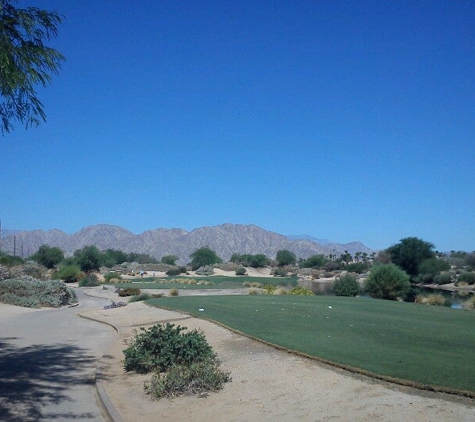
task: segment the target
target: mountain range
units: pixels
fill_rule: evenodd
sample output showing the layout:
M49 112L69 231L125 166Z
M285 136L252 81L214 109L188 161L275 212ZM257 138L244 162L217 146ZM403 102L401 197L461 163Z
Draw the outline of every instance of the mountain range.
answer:
M122 227L103 224L88 226L73 234L69 234L57 229L47 230L18 231L1 239L1 250L26 258L36 252L41 245L47 245L61 248L67 256L72 255L74 251L88 245L95 245L101 250L116 249L128 252L145 253L158 259L166 255L176 255L180 264L188 263L190 254L200 247L207 246L216 252L224 261L228 261L233 253L248 254L264 254L270 258L274 258L278 250L286 249L295 253L298 258L304 258L317 254L340 254L346 250L352 254L356 252L365 252L369 254L375 252L360 242L353 242L345 244L333 243L325 240L325 244L319 244L306 235L294 236L290 237L266 230L254 225L227 224L197 228L191 231L175 228L168 229L164 228L149 230L137 235Z

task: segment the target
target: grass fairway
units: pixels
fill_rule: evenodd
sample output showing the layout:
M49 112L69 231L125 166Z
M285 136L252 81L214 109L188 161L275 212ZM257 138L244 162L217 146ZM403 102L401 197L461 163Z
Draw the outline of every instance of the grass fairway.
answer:
M475 312L381 300L319 296L306 297L298 296L196 296L149 300L150 304L184 311L199 317L205 317L252 336L286 348L388 377L406 380L419 384L447 390L464 390L475 394ZM206 312L199 312L198 308L204 308Z

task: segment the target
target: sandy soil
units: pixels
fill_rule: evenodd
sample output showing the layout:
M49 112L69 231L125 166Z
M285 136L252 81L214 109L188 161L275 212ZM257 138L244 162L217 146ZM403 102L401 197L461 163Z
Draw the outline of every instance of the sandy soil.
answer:
M475 400L420 391L370 379L366 377L354 375L311 360L290 354L236 334L215 324L179 313L149 307L143 303L135 303L122 308L105 311L101 309L89 311L87 316L116 326L120 337L104 360L104 386L112 402L126 421L223 421L325 421L330 420L355 421L475 421ZM124 339L133 335L134 328L165 322L173 322L189 328L201 328L222 362L222 367L231 372L233 380L222 391L202 397L191 396L153 401L144 393L143 384L151 377L124 373L121 363Z

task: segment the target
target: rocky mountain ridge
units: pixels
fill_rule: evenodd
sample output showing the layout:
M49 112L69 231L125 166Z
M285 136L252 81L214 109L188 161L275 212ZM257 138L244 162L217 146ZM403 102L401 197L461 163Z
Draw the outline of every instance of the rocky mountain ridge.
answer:
M146 253L158 259L165 255L175 255L179 257L179 263L185 263L189 261L189 255L200 247L207 246L214 250L224 261L228 261L233 253L248 254L255 254L262 253L273 259L279 249L287 249L295 253L298 258L307 258L312 255L319 254L339 254L346 250L352 254L356 252L365 252L369 254L374 251L359 242L353 242L345 244L329 243L322 245L307 239L293 239L277 233L265 230L256 225L227 224L203 227L188 231L177 228L168 229L160 228L149 230L137 235L122 227L103 224L88 226L71 235L57 229L45 231L41 230L21 231L2 239L1 249L9 253L14 253L19 256L27 257L37 251L39 247L44 244L61 248L67 255L71 255L74 251L88 245L96 245L101 251L109 248L122 250L128 252Z

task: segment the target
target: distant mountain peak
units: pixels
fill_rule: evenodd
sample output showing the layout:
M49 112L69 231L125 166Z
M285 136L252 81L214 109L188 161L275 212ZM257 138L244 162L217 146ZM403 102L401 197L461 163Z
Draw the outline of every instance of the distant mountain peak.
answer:
M314 238L308 235L286 236L252 225L224 223L216 226L209 226L197 228L189 232L178 228L168 229L164 228L148 230L138 235L120 226L101 224L85 227L75 233L70 235L57 229L47 231L39 230L17 232L14 236L6 236L2 241L1 248L13 254L15 244L18 252L20 247L31 254L35 253L42 244L61 248L67 255L87 245L96 245L100 250L117 249L127 252L146 253L158 259L166 255L177 255L180 263L189 262L191 253L200 247L207 246L214 250L225 261L229 260L233 253L248 254L255 254L262 253L270 258L274 258L278 250L287 249L295 253L298 258L307 258L312 255L319 254L328 254L347 250L351 253L360 252L373 252L368 248L358 241L343 245Z

